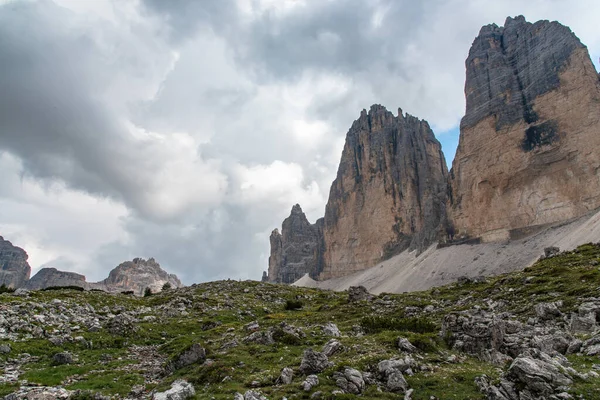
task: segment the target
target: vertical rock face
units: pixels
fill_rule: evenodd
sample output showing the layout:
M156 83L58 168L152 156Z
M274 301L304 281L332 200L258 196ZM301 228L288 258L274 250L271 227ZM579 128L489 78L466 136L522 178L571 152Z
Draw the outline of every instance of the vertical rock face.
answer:
M373 105L368 113L364 109L359 119L354 122L347 135L336 179L332 185L326 209L324 222L325 264L320 279L327 279L365 269L408 248L422 249L436 240L445 217L445 205L447 189L447 170L440 143L436 139L427 122L409 115L403 116L401 109L396 117L380 105Z
M316 277L321 270L322 258L322 223L323 219L319 219L315 224L310 224L300 206L296 204L292 209L290 216L283 221L281 235L276 228L272 233L270 238L271 246L271 253L269 260L268 282L292 283L307 273L312 277Z
M308 272L312 278L327 279L365 269L408 248L423 249L436 240L445 221L445 207L447 192L447 170L440 144L436 139L427 122L401 112L397 117L380 105L373 105L368 113L364 110L348 132L336 180L332 184L324 218L311 225L298 205L294 206L291 215L284 221L281 235L276 229L271 235L271 255L269 259L269 282L292 283Z
M524 17L507 18L504 28L493 25L483 27L472 45L466 64L466 114L461 122L460 140L450 177L451 193L450 212L454 227L461 236L474 237L479 236L488 241L509 238L512 230L564 220L581 215L600 206L600 81L586 48L568 28L556 22L540 21L534 24L526 22Z
M132 291L137 295L143 295L146 288L150 288L153 293L159 292L165 283L169 283L172 288L184 287L175 274L169 274L161 268L159 264L152 258L147 260L140 258L136 258L132 261L127 261L122 263L110 272L108 278L96 284L90 284L94 287L110 291Z
M0 236L0 285L4 285L8 287L15 288L22 287L29 278L30 277L31 269L27 261L28 257L27 253L22 249L12 245L11 241L4 240L2 236Z
M86 277L83 275L71 272L60 271L55 268L41 268L24 286L25 288L31 290L40 290L48 287L65 286L78 286L86 289L90 286L86 281Z

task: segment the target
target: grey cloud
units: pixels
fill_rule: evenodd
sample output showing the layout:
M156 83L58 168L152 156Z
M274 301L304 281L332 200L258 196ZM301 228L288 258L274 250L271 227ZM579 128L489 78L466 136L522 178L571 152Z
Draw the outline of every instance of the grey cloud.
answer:
M501 23L507 15L543 10L540 4L556 6L557 2L540 2L530 7L517 0L492 3L472 0L382 1L312 1L283 12L266 11L249 16L232 0L142 0L141 14L115 13L117 20L108 22L79 16L48 1L8 3L0 6L0 150L19 157L23 181L51 190L54 182L65 182L66 191L84 192L89 197L115 199L103 213L112 225L94 238L97 228L80 226L81 213L70 217L66 205L57 218L42 218L49 206L34 196L0 186L0 229L18 233L34 232L40 236L38 242L52 251L47 261L88 274L91 279L101 279L121 261L135 257L155 257L164 267L179 274L186 282L232 277L259 277L268 256L268 235L289 213L291 205L300 201L312 220L320 215L336 169L346 131L362 109L379 102L394 111L398 106L444 130L455 126L463 112L464 60L471 42L482 24ZM313 146L294 136L294 118L324 127ZM282 179L274 186L246 190L243 172L258 173L257 180ZM81 198L63 194L55 201L75 205ZM130 121L143 130L131 133ZM291 163L301 169L302 176L296 175ZM274 170L263 176L260 168ZM246 3L257 6L260 1L250 0Z
M262 228L269 219L264 213L259 215L239 206L225 205L204 215L190 215L185 225L171 224L157 224L150 221L133 218L128 218L125 227L134 241L125 246L117 242L105 245L96 255L96 265L116 265L121 261L124 254L128 254L129 258L137 256L153 257L167 270L178 275L184 282L188 283L231 278L245 278L256 279L260 277L261 264L259 260L264 249L254 237L255 228ZM261 222L260 217L264 218Z
M199 1L189 0L171 0L167 1L159 0L142 0L142 4L146 11L162 19L169 28L169 37L175 42L184 41L193 36L200 30L224 31L234 29L238 18L238 8L235 0L203 0Z
M163 218L172 216L169 212L162 215L157 210L152 193L163 188L156 188L157 173L173 155L164 153L164 146L151 140L133 138L117 109L120 99L111 96L110 87L122 72L135 67L140 60L122 60L114 50L104 49L100 41L107 38L93 36L95 32L77 23L74 15L50 2L16 2L0 6L0 50L3 72L0 77L0 147L21 156L26 172L40 178L62 180L74 188L121 200L147 217ZM223 182L209 183L207 185L207 201L211 202L221 189ZM218 173L198 160L198 172L204 172L209 179L222 180ZM170 55L162 55L165 66Z

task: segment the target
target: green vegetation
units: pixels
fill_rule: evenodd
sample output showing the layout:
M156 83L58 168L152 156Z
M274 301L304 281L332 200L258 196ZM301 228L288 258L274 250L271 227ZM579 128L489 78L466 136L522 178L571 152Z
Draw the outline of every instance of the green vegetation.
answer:
M287 299L284 308L286 310L298 310L302 308L304 306L303 305L302 301L299 300Z
M375 333L384 330L402 331L418 333L431 333L439 330L438 326L426 318L401 318L382 316L367 316L361 319L361 325L366 333Z
M338 388L332 374L347 367L374 373L380 361L401 356L397 348L398 337L407 338L420 352L414 356L427 368L405 378L414 390L413 399L484 399L474 383L474 377L485 374L494 379L498 379L503 369L462 354L459 362L448 362L455 354L440 336L441 321L448 313L478 307L487 311L495 301L495 310L511 313L524 322L534 314L533 305L542 302L562 300L561 311L565 313L575 310L583 297L598 297L600 284L600 247L590 244L544 260L522 271L493 278L481 283L454 284L421 292L402 294L381 294L371 301L349 302L347 293L254 282L219 281L182 289L166 290L142 297L65 288L34 292L28 297L15 296L0 287L0 308L24 304L35 315L57 299L66 307L90 304L102 318L123 313L136 313L136 332L126 336L109 333L106 328L91 332L83 325L71 332L72 339L56 345L45 338L24 330L17 340L1 340L0 344L10 344L12 350L9 355L0 355L0 362L28 353L32 360L22 365L19 379L42 385L63 385L68 389L79 390L76 399L87 399L97 392L107 395L125 397L135 385L144 385L147 391L154 389L165 390L176 379L183 378L194 384L198 399L231 399L235 392L244 392L256 386L268 399L294 398L307 400L316 389L327 394ZM329 321L335 323L343 334L338 340L344 348L329 358L335 364L319 374L320 385L311 392L299 393L299 385L303 378L297 373L303 351L308 348L320 350L330 339L320 327ZM156 372L195 343L200 343L206 350L208 362L188 365L166 376ZM600 386L598 379L574 381L572 394L583 394L586 399L591 399ZM270 345L243 340L251 334L245 326L256 321L261 332L269 331L275 343ZM597 357L568 356L575 369L587 371L600 362ZM403 396L378 391L376 385L368 385L360 399L397 399ZM75 364L53 366L52 355L66 350L76 356ZM294 368L295 378L291 385L275 385L283 367ZM282 322L302 330L306 336L297 336L282 328ZM43 327L47 335L59 330L59 326L46 326L32 319L33 326ZM17 389L17 384L0 384L0 396ZM355 395L337 395L334 399L354 399Z
M70 290L79 291L81 292L85 290L84 288L79 286L70 285L68 286L51 286L40 290L45 291L49 291Z
M0 294L5 293L12 293L16 290L15 289L8 287L4 284L3 284L1 285L0 286Z

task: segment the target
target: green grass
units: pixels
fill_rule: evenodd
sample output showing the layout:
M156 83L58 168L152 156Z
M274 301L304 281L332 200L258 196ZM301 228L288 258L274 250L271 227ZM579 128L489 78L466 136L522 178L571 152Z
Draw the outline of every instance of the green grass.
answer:
M76 390L77 389L103 393L110 395L118 394L123 395L127 395L131 390L134 385L142 384L144 380L140 373L135 374L131 373L124 374L120 372L98 371L87 375L86 379L68 386L66 388Z
M22 377L30 382L48 386L54 386L61 385L66 378L75 375L80 375L90 371L94 368L91 366L68 365L52 366L48 365L44 366L39 365L25 372Z
M22 367L21 379L44 385L57 385L74 378L67 388L112 395L125 396L135 384L144 384L144 372L130 353L130 346L158 346L159 353L168 362L196 342L206 348L210 363L190 365L162 378L159 384L146 383L146 389L166 390L175 379L183 378L195 384L198 399L231 399L236 391L243 393L256 384L269 399L293 398L308 399L312 393L298 393L302 377L297 373L304 350L310 347L318 351L330 338L324 335L319 326L329 322L337 324L343 335L339 340L344 349L330 358L334 366L319 374L320 384L316 389L327 394L337 388L331 374L348 366L364 371L373 371L381 360L400 356L397 346L397 337L405 337L420 350L415 356L421 364L434 365L433 372L418 372L407 380L414 390L413 399L428 399L432 396L445 399L482 399L473 378L484 373L494 379L500 377L501 369L470 357L456 365L445 362L450 352L439 334L442 319L446 314L478 306L485 310L493 300L502 305L495 312L510 312L523 321L534 314L533 306L539 302L562 300L561 311L567 313L576 309L582 297L598 297L600 284L600 247L589 244L544 260L522 271L491 278L482 283L454 284L421 292L404 294L381 294L370 302L348 303L347 293L254 282L221 281L202 284L182 290L170 290L143 297L64 289L31 293L30 297L16 297L8 293L0 293L0 304L23 303L35 306L58 298L67 304L90 304L96 309L121 307L127 310L149 307L142 315L155 315L156 321L138 323L138 332L125 338L114 336L103 330L96 332L79 331L72 336L82 335L89 344L85 346L76 342L54 347L47 339L32 338L22 331L19 341L11 341L11 355L0 355L0 362L27 352L37 359ZM249 333L243 327L251 321L258 321L261 330L272 329L276 343L269 346L242 342ZM600 386L599 380L577 381L570 388L573 395L583 394L586 399L593 399ZM51 366L52 355L61 351L70 351L79 358L75 365ZM568 356L575 368L586 373L599 358ZM375 386L368 386L360 399L396 399L398 395L378 391ZM162 307L171 302L177 303L186 299L185 316L163 314ZM285 366L296 370L293 384L277 386L273 384ZM307 335L301 339L285 333L278 327L282 321L299 328ZM18 385L0 385L0 396L13 392ZM222 347L235 340L239 345L229 349ZM422 308L432 305L434 310L425 314ZM343 395L335 399L353 399L357 396Z

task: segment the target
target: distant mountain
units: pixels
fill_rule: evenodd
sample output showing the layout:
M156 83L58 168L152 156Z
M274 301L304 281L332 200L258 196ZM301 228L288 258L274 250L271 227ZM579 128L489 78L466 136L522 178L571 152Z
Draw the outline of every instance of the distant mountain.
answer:
M184 286L176 275L167 273L153 258L148 259L136 258L122 263L112 270L107 278L99 282L87 282L85 276L77 273L61 271L54 268L42 268L30 279L31 268L27 261L28 255L22 248L13 246L11 242L4 240L0 235L0 284L12 288L25 288L31 290L38 290L55 286L77 286L87 289L99 289L110 292L132 291L137 295L142 295L147 288L158 293L167 282L172 288L179 288Z

